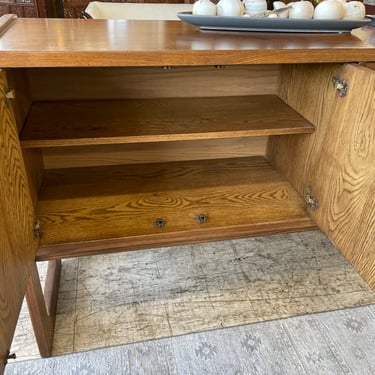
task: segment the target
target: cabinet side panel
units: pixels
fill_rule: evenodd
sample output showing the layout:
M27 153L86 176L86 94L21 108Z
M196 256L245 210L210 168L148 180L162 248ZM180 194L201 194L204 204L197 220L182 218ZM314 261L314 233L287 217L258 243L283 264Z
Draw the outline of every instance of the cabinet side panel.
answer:
M18 133L21 133L32 104L28 77L26 69L18 69L14 70L7 71L7 79L9 88L14 90L16 96L11 100L14 114L16 121ZM26 169L31 195L33 201L34 207L36 207L38 194L41 184L44 169L42 155L41 151L38 148L33 150L23 150L23 157Z
M287 66L282 69L279 96L317 127L316 132L310 135L279 137L271 137L268 147L268 155L273 164L283 173L302 196L307 186L312 186L312 195L318 199L319 207L316 211L311 211L311 215L322 230L336 245L372 288L375 289L375 206L374 202L375 186L375 113L372 106L375 101L375 72L362 66L349 64L343 66L333 65ZM333 86L331 79L335 76L347 80L349 87L346 97L340 97Z
M33 238L32 228L34 220L34 211L30 196L28 182L22 156L15 118L11 105L1 96L0 101L0 224L0 336L0 362L3 363L10 346L29 276L30 267L35 258L37 241ZM0 71L0 87L1 91L8 87L4 71Z
M40 149L24 149L23 152L23 157L26 169L30 190L30 194L33 204L34 208L38 207L37 206L39 192L42 184L44 173L44 166L43 157L42 153Z
M20 134L26 118L29 112L31 104L31 100L28 80L27 71L24 69L19 69L15 70L11 70L7 72L7 79L9 88L13 89L15 93L15 97L12 101L17 127Z

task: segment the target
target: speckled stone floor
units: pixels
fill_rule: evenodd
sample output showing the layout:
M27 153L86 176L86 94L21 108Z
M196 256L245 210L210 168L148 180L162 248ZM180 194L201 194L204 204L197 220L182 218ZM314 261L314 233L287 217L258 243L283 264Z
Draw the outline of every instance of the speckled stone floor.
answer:
M56 355L115 345L245 324L375 303L375 294L320 231L307 232L191 245L64 260L61 277L53 352ZM38 358L38 352L25 305L19 320L11 352L16 352L19 359Z

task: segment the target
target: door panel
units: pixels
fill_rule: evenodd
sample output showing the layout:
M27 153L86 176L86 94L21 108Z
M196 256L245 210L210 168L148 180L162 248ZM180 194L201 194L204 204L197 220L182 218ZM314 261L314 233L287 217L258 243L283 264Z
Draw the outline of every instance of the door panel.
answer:
M29 191L29 187L22 156L16 123L11 103L6 100L3 94L7 87L5 71L0 71L0 196L0 374L3 368L6 354L10 347L23 298L25 293L30 272L30 267L34 261L38 240L33 236L34 211Z
M321 229L335 244L371 287L375 290L375 113L374 109L375 97L375 71L359 64L333 65L314 65L286 66L282 67L279 96L316 126L315 134L299 136L273 137L269 143L268 154L274 165L282 171L302 196L307 186L311 186L313 195L318 199L319 208L315 211L311 210L311 215ZM347 96L340 96L333 84L333 77L338 77L348 82Z

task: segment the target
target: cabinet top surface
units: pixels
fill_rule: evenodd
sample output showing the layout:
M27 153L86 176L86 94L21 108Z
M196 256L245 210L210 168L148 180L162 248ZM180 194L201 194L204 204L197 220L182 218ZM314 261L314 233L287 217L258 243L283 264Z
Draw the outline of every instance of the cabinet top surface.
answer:
M355 30L350 34L315 34L203 31L196 27L180 21L106 20L60 19L20 19L9 19L0 36L0 67L4 67L103 66L119 66L202 65L301 63L375 61L375 28L368 26Z

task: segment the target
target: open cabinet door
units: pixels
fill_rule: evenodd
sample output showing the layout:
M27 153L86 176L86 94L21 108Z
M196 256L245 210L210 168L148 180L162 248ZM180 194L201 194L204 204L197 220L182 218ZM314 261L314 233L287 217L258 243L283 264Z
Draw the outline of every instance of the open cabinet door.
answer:
M3 372L8 352L11 344L20 310L27 286L31 268L34 262L37 243L37 238L34 238L33 230L34 220L34 210L30 195L28 182L22 155L16 123L12 107L12 99L6 99L8 88L5 72L0 70L0 209L0 374Z
M288 179L301 195L305 195L307 187L311 188L309 195L317 200L318 208L310 211L312 217L321 229L333 242L369 285L375 290L375 113L374 109L375 97L375 70L358 64L333 65L312 65L286 66L282 68L279 91L281 98L316 126L316 131L310 135L278 137L273 137L269 143L268 155L272 162ZM341 86L347 85L346 92L338 90Z

